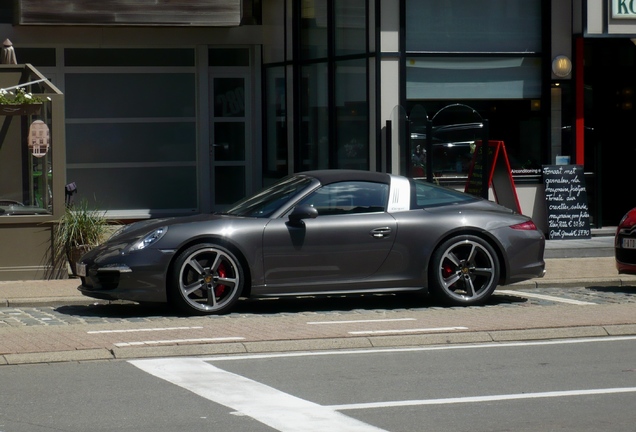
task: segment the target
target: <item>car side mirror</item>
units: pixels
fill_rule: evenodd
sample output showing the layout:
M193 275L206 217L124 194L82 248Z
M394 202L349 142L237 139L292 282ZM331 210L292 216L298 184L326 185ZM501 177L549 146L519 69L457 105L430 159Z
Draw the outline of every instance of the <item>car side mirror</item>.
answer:
M295 207L293 211L289 215L289 222L293 225L300 225L304 222L301 221L308 218L315 219L318 215L318 211L313 207L309 205L304 204Z

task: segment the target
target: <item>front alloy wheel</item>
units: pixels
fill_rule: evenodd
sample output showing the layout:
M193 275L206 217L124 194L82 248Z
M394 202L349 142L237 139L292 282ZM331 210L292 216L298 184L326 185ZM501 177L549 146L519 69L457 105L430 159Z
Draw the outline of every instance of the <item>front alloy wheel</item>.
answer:
M179 255L175 263L175 269L172 282L171 298L181 310L199 315L212 314L220 314L228 311L240 297L243 286L243 273L240 263L233 253L221 246L210 244L194 245Z
M485 240L475 236L465 235L452 238L443 243L435 252L432 258L429 277L430 287L430 292L442 300L457 305L468 305L481 304L492 294L498 283L500 271L497 256L493 248Z

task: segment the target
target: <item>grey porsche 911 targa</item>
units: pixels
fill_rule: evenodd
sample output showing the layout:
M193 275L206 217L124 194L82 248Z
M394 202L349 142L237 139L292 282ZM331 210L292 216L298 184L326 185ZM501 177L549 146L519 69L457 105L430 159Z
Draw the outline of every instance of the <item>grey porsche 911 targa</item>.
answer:
M84 255L77 264L83 294L92 298L144 302L168 302L188 314L220 314L229 312L240 298L259 297L308 296L418 291L427 292L452 305L472 305L484 303L498 286L544 276L545 237L530 218L493 202L424 181L385 173L348 170L322 170L293 174L252 196L242 200L225 212L140 221L126 225L105 242Z

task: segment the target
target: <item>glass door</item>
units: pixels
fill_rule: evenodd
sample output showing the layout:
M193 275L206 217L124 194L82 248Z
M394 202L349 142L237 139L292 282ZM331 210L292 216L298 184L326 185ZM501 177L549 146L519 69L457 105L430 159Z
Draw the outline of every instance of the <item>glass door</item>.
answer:
M249 187L252 181L252 135L251 92L250 68L248 63L245 67L240 66L226 67L210 67L209 74L209 93L210 106L209 123L210 181L212 197L211 203L214 210L221 210L242 198L250 192Z

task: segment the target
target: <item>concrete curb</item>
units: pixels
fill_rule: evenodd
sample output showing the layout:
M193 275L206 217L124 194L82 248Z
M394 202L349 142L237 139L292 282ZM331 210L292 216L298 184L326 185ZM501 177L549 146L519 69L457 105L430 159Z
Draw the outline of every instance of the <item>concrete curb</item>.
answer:
M160 347L155 346L115 348L111 349L92 349L20 354L6 354L0 356L0 365L9 365L106 360L125 360L145 358L187 356L191 357L236 354L261 354L284 352L319 351L357 349L376 349L398 347L446 346L456 344L520 342L575 338L597 338L611 336L636 336L636 324L625 325L587 326L560 328L545 328L514 330L409 335L341 338L263 341L236 343L189 344Z
M547 280L541 279L535 279L517 283L510 285L497 287L501 289L517 289L521 288L528 289L555 288L562 288L602 286L604 287L617 286L636 286L636 280L633 276L621 277L612 277L576 279Z

